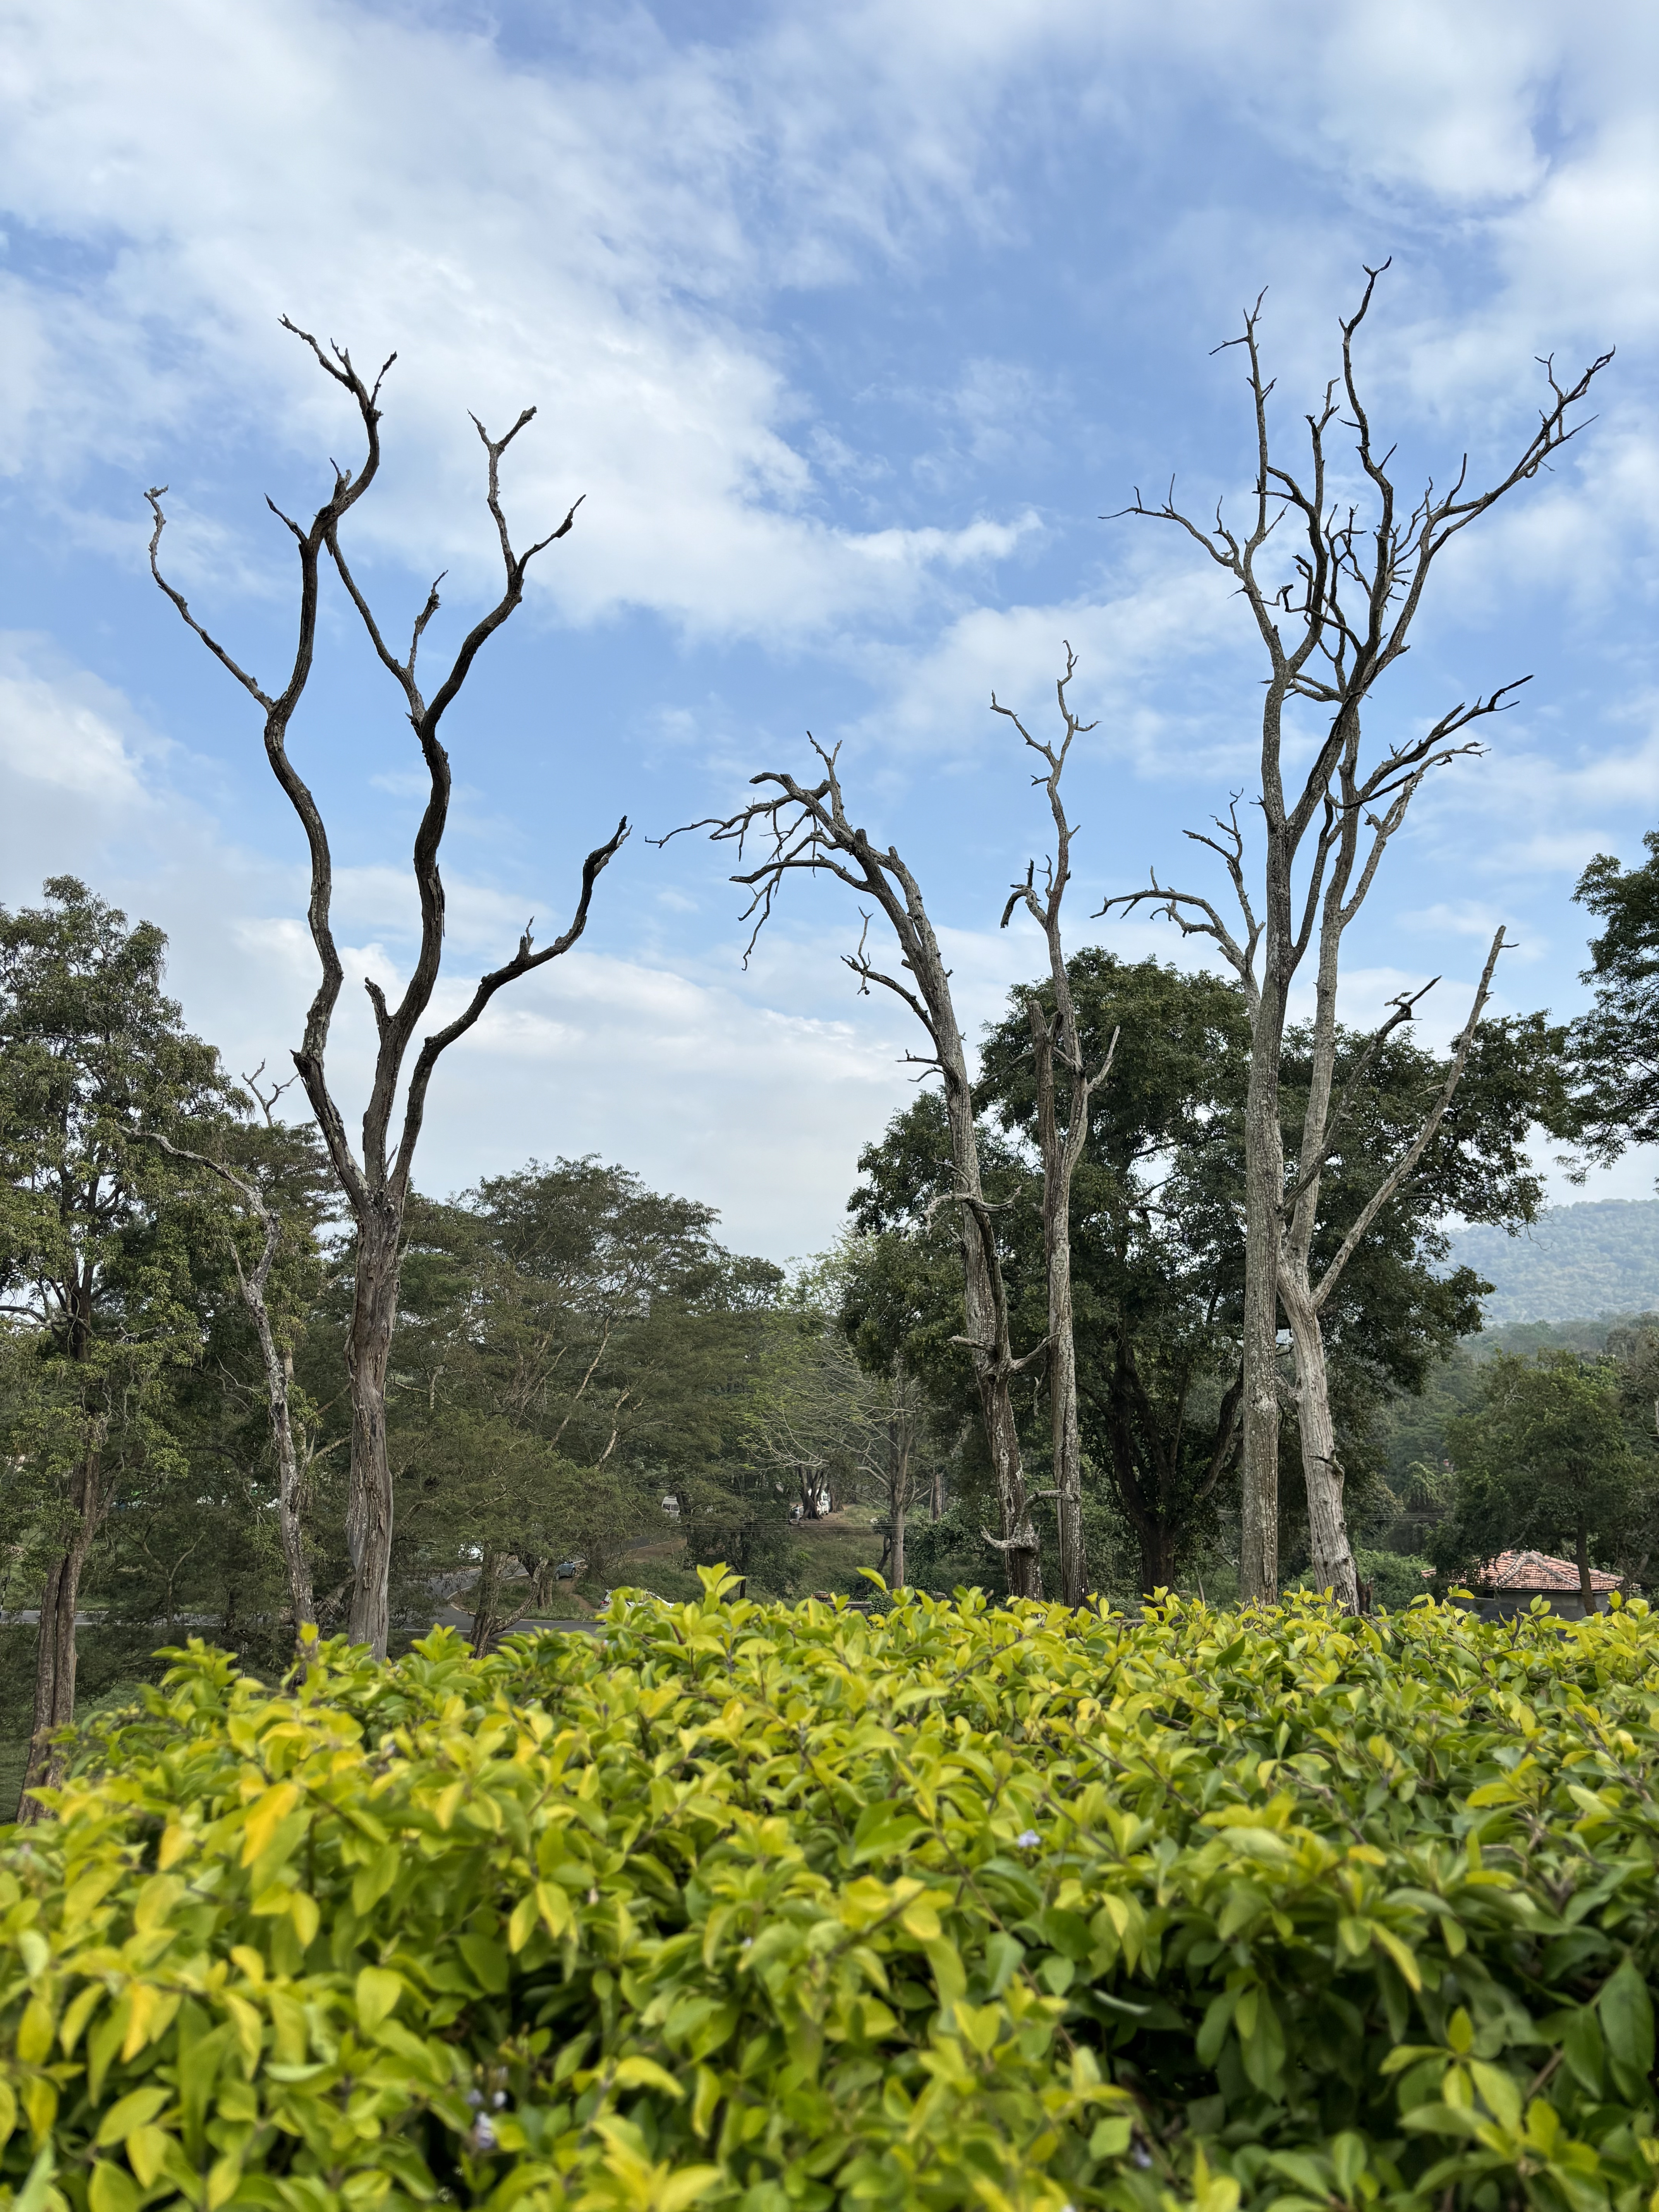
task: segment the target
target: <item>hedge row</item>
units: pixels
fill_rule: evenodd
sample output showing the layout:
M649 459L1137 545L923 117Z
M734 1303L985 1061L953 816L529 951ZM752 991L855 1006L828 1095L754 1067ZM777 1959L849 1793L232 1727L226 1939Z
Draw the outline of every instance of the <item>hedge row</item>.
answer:
M46 1826L10 1833L0 1855L0 2174L12 2212L130 2212L167 2204L313 2212L449 2203L537 2212L855 2207L1396 2208L1659 2212L1653 2069L1659 1624L1641 1604L1567 1627L1547 1618L1487 1626L1434 1605L1362 1623L1307 1603L1232 1617L1173 1602L1141 1622L914 1599L868 1620L841 1606L728 1603L711 1579L701 1605L617 1599L604 1644L542 1634L478 1662L447 1633L386 1668L334 1644L279 1694L192 1645L137 1717L99 1723Z

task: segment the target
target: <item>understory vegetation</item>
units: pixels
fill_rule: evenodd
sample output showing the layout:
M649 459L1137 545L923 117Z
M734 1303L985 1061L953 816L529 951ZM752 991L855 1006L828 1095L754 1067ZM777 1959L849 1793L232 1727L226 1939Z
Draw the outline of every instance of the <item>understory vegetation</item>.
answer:
M0 2115L8 2202L29 2212L427 2204L724 2207L1646 2207L1659 2174L1652 2075L1658 1627L1642 1602L1586 1621L1482 1624L1441 1606L1362 1620L1310 1601L1240 1616L1172 1601L1135 1623L1028 1604L757 1605L711 1571L695 1604L617 1595L599 1644L556 1633L514 1638L483 1659L441 1632L387 1666L335 1643L274 1691L198 1644L130 1711L84 1729L52 1820L11 1844L0 1872Z

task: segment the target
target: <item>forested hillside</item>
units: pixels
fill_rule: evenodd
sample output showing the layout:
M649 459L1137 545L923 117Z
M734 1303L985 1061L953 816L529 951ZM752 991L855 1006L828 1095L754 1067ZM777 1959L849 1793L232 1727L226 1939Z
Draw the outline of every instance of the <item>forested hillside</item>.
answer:
M1451 1237L1452 1264L1472 1268L1495 1286L1483 1305L1488 1326L1522 1322L1562 1322L1591 1316L1629 1314L1659 1306L1659 1200L1603 1200L1551 1208L1534 1225L1512 1237L1498 1226L1481 1224L1458 1229Z

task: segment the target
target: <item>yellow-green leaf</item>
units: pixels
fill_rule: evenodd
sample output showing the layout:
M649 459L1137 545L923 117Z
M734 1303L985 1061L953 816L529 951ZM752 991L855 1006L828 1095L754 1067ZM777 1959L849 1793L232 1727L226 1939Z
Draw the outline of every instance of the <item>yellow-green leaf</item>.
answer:
M165 2087L149 2086L134 2090L117 2101L102 2118L94 2141L99 2148L124 2143L135 2130L154 2120L167 2101L169 2092Z
M368 1966L360 1971L356 1980L356 2007L360 2021L366 2029L372 2030L395 2010L404 1989L401 1976L388 1969Z

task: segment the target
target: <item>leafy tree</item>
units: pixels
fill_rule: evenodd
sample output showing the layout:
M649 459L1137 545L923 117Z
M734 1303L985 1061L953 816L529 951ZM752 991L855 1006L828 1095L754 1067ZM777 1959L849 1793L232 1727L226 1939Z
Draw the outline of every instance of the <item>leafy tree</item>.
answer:
M1577 1566L1585 1610L1593 1611L1592 1555L1627 1559L1632 1537L1653 1517L1656 1471L1653 1458L1632 1448L1615 1363L1562 1352L1541 1354L1531 1360L1501 1352L1482 1369L1477 1406L1449 1425L1449 1439L1456 1470L1452 1509L1431 1535L1431 1555L1446 1569L1469 1577L1505 1548L1542 1547L1570 1553Z
M184 1030L180 1008L161 988L166 939L151 923L135 925L71 877L47 880L45 907L0 912L0 1296L7 1322L8 1443L15 1473L9 1504L13 1537L42 1564L29 1785L46 1777L52 1733L74 1717L76 1613L88 1560L122 1481L183 1464L165 1414L167 1383L201 1354L204 1334L192 1280L192 1254L205 1232L204 1202L150 1137L159 1131L192 1133L221 1122L234 1104L213 1048ZM39 1818L34 1799L25 1797L23 1818Z
M581 1557L589 1583L604 1585L630 1542L662 1522L662 1497L676 1497L684 1526L727 1524L736 1509L730 1476L744 1459L743 1424L781 1272L767 1262L732 1256L717 1243L712 1208L650 1191L630 1172L590 1159L558 1161L487 1180L454 1205L417 1203L403 1269L400 1366L392 1381L390 1451L399 1493L398 1563L406 1611L441 1577L477 1578L474 1607L482 1641L549 1601L560 1560Z
M1594 987L1592 1006L1572 1024L1585 1143L1601 1158L1616 1157L1628 1145L1659 1140L1659 830L1645 833L1646 861L1626 871L1614 856L1599 854L1585 868L1573 896L1603 922L1602 932L1590 942L1591 963L1581 979Z
M860 1265L860 1240L849 1237L800 1275L769 1332L766 1358L745 1425L749 1455L757 1469L777 1476L779 1488L798 1492L802 1519L818 1519L835 1500L873 1499L881 1504L884 1547L879 1571L893 1589L908 1583L908 1519L926 1485L939 1518L944 1456L933 1433L925 1393L902 1356L863 1359L841 1325L840 1312Z
M1079 953L1068 965L1084 1059L1097 1066L1117 1035L1110 1079L1091 1097L1089 1140L1074 1176L1071 1225L1081 1426L1085 1451L1139 1540L1140 1589L1170 1587L1198 1544L1215 1533L1217 1512L1237 1468L1241 1387L1237 1353L1243 1267L1237 1205L1242 1168L1239 1113L1249 1030L1240 993L1211 975L1183 975L1155 960L1129 964L1096 947ZM1046 1001L1046 988L1014 994L1014 1010L986 1036L981 1093L1005 1133L1024 1147L1036 1127L1038 1097L1021 1035L1030 997Z

